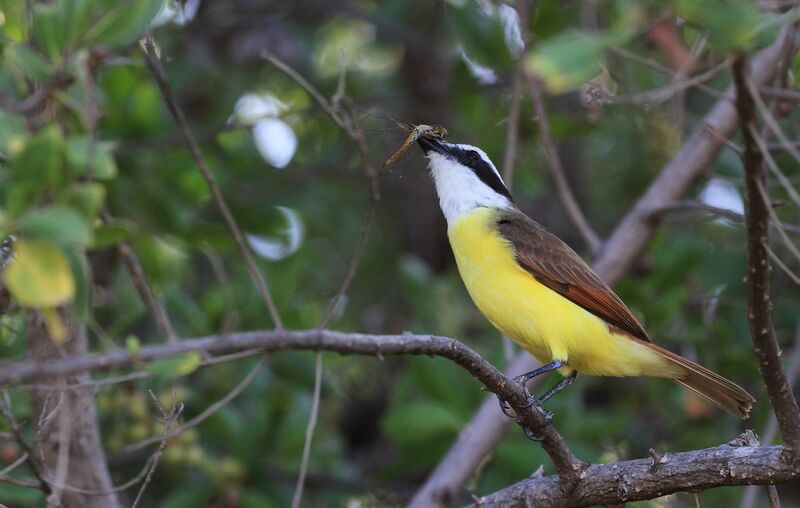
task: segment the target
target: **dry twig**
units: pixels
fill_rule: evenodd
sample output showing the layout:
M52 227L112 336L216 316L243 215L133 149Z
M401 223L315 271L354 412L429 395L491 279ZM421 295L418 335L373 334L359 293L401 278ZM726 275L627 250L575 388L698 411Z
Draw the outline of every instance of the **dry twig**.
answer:
M594 231L582 211L573 193L568 181L556 146L551 133L543 98L542 84L536 76L528 74L526 76L543 147L549 161L559 197L571 221L586 243L592 253L598 253L603 244L600 238Z
M747 61L743 56L736 59L733 66L734 83L737 91L736 105L741 121L744 144L745 192L748 270L746 279L748 310L748 319L761 373L784 440L784 449L790 453L797 451L800 446L800 411L780 361L780 352L772 321L772 306L769 288L770 269L767 250L768 240L768 226L771 206L763 189L764 174L763 156L753 135L756 119L754 99L748 84Z
M225 221L227 227L243 259L252 278L258 289L276 328L283 329L283 324L281 318L265 280L258 268L251 252L245 243L242 233L217 183L216 179L207 164L182 111L175 98L166 75L155 52L152 39L146 38L142 47L146 62L158 86L164 101L181 131L183 138L211 192L215 203Z
M175 394L173 390L172 399L172 406L170 412L167 413L157 397L150 390L149 392L151 397L159 409L164 419L162 438L159 447L151 457L149 466L144 480L130 508L136 508L152 478L155 471L158 466L160 459L167 445L169 437L169 430L173 423L178 419L184 408L183 403L176 403Z

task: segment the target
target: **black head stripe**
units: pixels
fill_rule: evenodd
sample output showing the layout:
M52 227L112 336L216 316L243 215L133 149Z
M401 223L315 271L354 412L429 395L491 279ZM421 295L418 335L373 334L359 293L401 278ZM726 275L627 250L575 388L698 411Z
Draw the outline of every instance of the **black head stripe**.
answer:
M504 196L513 202L512 196L496 172L477 151L458 147L450 145L450 149L453 157L461 164L471 169L481 181L487 185L496 192Z

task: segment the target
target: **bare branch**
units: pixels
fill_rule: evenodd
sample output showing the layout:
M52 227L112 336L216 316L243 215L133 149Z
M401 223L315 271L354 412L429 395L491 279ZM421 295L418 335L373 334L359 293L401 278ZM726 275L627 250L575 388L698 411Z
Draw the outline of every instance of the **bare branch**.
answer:
M152 392L149 393L161 411L164 419L162 438L158 449L151 458L149 467L145 478L130 508L136 508L150 482L168 442L169 436L169 431L173 423L178 419L184 408L183 403L176 403L174 390L172 397L172 406L169 414L167 414L158 399Z
M747 84L747 60L743 56L736 59L733 66L733 73L737 94L736 105L741 121L744 144L745 192L748 272L746 277L748 312L748 319L762 377L765 382L770 400L777 418L786 449L791 452L796 451L800 445L800 412L792 390L788 383L780 361L780 350L772 323L772 306L769 288L770 268L767 249L768 243L768 226L771 206L763 189L764 174L763 156L753 135L756 119L754 99Z
M251 384L268 359L268 355L264 355L240 382L222 398L207 407L199 414L190 420L170 430L168 434L168 439L181 434L187 430L198 425L227 405ZM147 446L160 442L160 437L154 436L124 447L123 453L129 453L144 448Z
M209 168L180 107L175 98L164 71L155 52L152 40L147 38L142 47L146 62L158 86L164 101L181 131L183 138L211 192L215 203L223 217L228 228L254 282L258 289L276 328L283 329L282 321L267 284L257 266L251 252L245 243L242 233L218 185L215 177Z
M598 253L602 245L602 241L590 226L577 201L570 187L557 149L550 130L548 118L543 99L542 83L535 75L525 74L528 84L539 129L542 144L549 160L558 194L571 221L581 235L592 253Z
M150 312L158 327L161 332L169 342L177 340L177 336L166 313L159 303L152 288L148 282L141 264L134 250L126 242L122 242L118 245L117 249L143 302ZM107 223L109 219L108 213L102 212L102 220Z
M519 127L521 96L521 88L523 73L523 66L522 59L517 59L514 65L510 95L511 93L506 129L506 137L505 148L502 167L502 177L506 185L510 190L513 185L514 164L516 160L517 156L519 137Z
M582 464L569 450L556 430L547 424L547 416L538 406L525 407L529 402L527 390L507 378L473 350L453 339L429 335L378 335L347 333L316 329L300 331L281 330L234 333L225 335L183 340L178 342L143 346L135 355L123 349L100 354L90 354L51 361L45 364L30 362L18 362L0 371L0 386L44 376L68 375L77 372L127 367L137 363L194 351L207 354L241 351L259 348L266 352L293 350L315 350L380 356L397 355L422 355L439 356L449 359L468 371L493 393L501 396L510 403L524 425L542 439L542 445L551 457L560 472L573 476L580 471ZM201 416L208 416L215 404L193 420L169 433L174 435L191 425ZM158 441L144 440L127 451ZM253 370L240 386L254 375Z
M611 506L639 500L650 499L681 491L699 491L721 486L738 485L787 483L800 477L797 461L784 460L781 446L742 446L734 442L716 447L688 452L663 454L656 472L652 472L653 458L646 458L607 464L592 464L582 474L580 483L571 491L567 492L559 488L558 476L549 476L539 479L526 479L507 488L478 499L474 505L482 508L495 507L513 508L535 506L539 508L564 507L574 508L599 505Z
M649 213L652 217L657 217L676 212L687 211L694 211L705 212L714 216L727 219L738 224L744 224L745 219L744 215L728 208L722 208L696 201L679 201L652 209ZM782 229L787 233L795 235L800 235L800 226L792 224L777 224L773 221L769 224L776 228Z
M766 142L759 134L756 128L751 128L751 133L769 168L784 189L795 204L796 206L800 207L800 195L794 187L789 179L781 170L775 161Z
M615 104L620 104L622 103L640 105L665 102L678 93L688 89L702 84L714 78L722 71L726 69L730 66L730 61L726 59L721 63L706 71L695 76L690 77L682 76L679 73L674 76L678 78L664 87L644 92L637 93L625 96L608 97L604 102Z
M308 468L308 464L310 456L311 445L316 424L321 395L321 385L323 369L322 356L321 352L317 351L315 355L315 376L311 410L306 430L300 468L291 505L292 508L299 508L302 498L305 479Z
M39 461L36 454L31 445L24 437L20 428L13 414L9 397L8 392L4 390L0 399L0 411L9 424L9 428L16 442L24 451L24 455L34 475L38 481L38 487L44 492L45 496L49 496L52 492L52 488L50 484L46 479L47 475L43 465Z

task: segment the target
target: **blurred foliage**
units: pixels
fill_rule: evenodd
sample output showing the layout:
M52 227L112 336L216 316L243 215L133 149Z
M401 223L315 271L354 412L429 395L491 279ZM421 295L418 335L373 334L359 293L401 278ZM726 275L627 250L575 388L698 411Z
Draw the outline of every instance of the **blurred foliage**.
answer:
M237 220L244 230L289 328L313 328L324 315L347 269L367 209L368 195L355 148L297 85L258 57L264 47L280 55L329 95L345 70L347 90L357 106L376 163L405 136L370 112L388 112L400 120L445 125L454 140L478 144L501 163L515 57L519 57L548 85L550 120L580 202L600 233L609 232L717 98L694 89L648 105L605 104L591 114L580 102L581 87L594 78L611 97L668 86L672 71L716 66L732 51L752 51L770 42L785 15L763 13L746 0L538 2L525 27L519 27L513 7L472 0L420 1L251 2L60 0L46 3L0 0L0 232L15 239L3 281L15 302L3 316L0 357L7 362L25 356L23 308L41 309L54 340L64 339L58 305L89 326L93 348L123 347L134 353L144 344L163 341L114 247L128 241L181 337L270 327L269 317L149 72L136 41L150 29L173 86ZM305 496L307 506L360 506L402 503L436 463L485 396L468 374L445 360L425 358L369 358L326 355L323 396ZM246 391L199 426L171 440L143 504L176 508L202 506L286 506L291 499L311 402L313 354L293 352L275 354ZM394 333L406 330L458 337L499 366L504 364L499 334L474 310L455 271L423 158L413 153L379 176L384 198L355 282L332 325L341 330ZM641 260L617 289L659 342L740 382L760 400L750 425L762 430L769 410L750 347L743 297L744 235L741 226L688 214L669 219ZM644 456L650 447L674 451L709 446L731 439L746 426L665 381L584 378L549 403L557 426L580 458L596 462ZM115 483L134 476L147 456L126 447L163 431L158 411L146 392L152 388L168 408L173 394L186 405L184 422L227 394L256 360L242 359L199 369L201 356L192 354L139 366L152 377L101 387L96 400ZM526 96L513 186L519 205L574 246L582 246L555 197ZM512 430L468 487L479 494L499 489L551 463L539 446ZM797 292L776 279L775 323L787 346L797 323ZM43 503L38 492L0 483L0 501L17 507ZM738 159L724 151L709 176L740 185ZM728 487L700 495L705 507L736 501L742 490ZM19 420L32 419L24 388L11 393ZM22 453L10 441L0 447L0 469ZM678 494L651 506L694 506L694 499ZM653 38L653 26L666 22L671 39ZM706 84L719 90L730 81L724 71ZM522 33L532 33L532 49L520 56ZM692 54L692 65L684 68L674 55ZM798 220L797 211L786 208L786 220Z

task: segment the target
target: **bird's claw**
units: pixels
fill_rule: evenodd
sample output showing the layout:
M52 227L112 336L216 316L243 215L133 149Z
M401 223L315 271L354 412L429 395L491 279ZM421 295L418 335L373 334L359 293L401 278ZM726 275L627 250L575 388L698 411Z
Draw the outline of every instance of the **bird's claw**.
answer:
M536 436L530 428L520 419L515 419L516 423L521 427L526 437L533 441L538 442L542 441L544 437ZM553 414L552 412L540 407L540 409L544 412L545 418L544 424L542 428L544 428L550 425L553 419ZM534 402L530 404L532 405L539 402L538 399L534 399Z
M497 395L500 407L504 415L510 418L516 418L517 416L514 411L510 404L501 396ZM526 409L532 407L536 405L540 405L540 401L533 396L529 396L525 405L519 406L520 409Z
M516 422L522 429L525 436L529 439L535 442L541 442L544 437L536 436L530 429L523 421L518 419Z
M513 412L513 410L506 400L501 396L497 395L498 400L502 413L507 417L512 418L516 418L516 416Z

